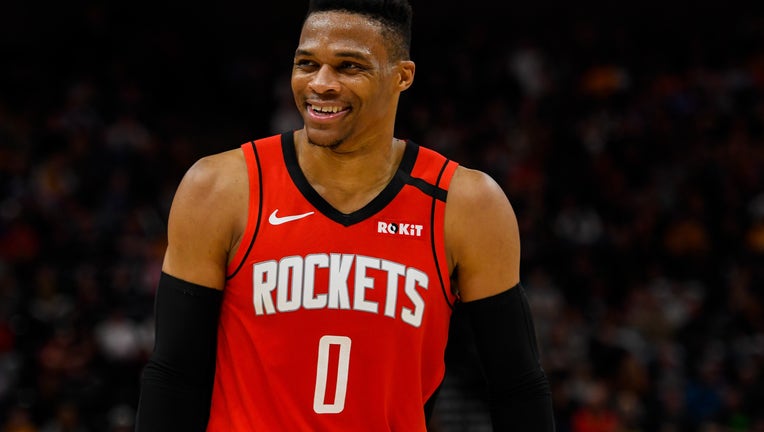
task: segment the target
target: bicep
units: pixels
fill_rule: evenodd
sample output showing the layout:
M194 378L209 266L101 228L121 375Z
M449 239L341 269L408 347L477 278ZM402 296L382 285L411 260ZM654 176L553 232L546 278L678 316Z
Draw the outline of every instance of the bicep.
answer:
M220 173L216 171L214 164L202 159L190 168L182 180L174 196L168 220L168 242L163 264L163 271L181 279L211 288L222 289L224 284L227 255L230 242L230 222L227 218L226 206L224 202L225 191L221 184Z
M454 268L457 269L457 284L462 301L471 301L497 294L516 285L520 279L520 242L518 225L515 213L508 199L499 185L485 173L461 168L456 174L449 193L446 217L447 243Z

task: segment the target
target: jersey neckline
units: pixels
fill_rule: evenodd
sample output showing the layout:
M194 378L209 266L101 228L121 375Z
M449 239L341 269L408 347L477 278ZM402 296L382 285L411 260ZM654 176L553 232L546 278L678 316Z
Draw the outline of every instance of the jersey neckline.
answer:
M298 163L294 139L294 132L282 134L281 139L283 156L286 164L287 170L294 184L305 198L320 212L330 219L346 227L365 220L377 213L389 204L401 190L406 183L405 179L410 178L418 153L418 146L407 139L403 156L394 176L381 192L362 208L350 213L344 213L339 211L328 202L314 189L305 176Z

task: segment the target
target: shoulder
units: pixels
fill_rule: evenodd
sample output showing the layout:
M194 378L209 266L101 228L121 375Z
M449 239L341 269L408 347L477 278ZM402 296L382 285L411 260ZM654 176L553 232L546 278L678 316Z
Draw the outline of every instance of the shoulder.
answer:
M493 178L481 171L459 167L454 174L448 193L445 224L446 246L452 270L458 269L458 278L459 289L464 300L472 300L494 294L510 287L519 281L520 242L518 224L514 210L502 188Z
M193 195L200 194L204 197L213 192L220 193L231 192L239 187L242 180L246 180L246 164L241 149L235 149L200 158L187 170L178 189Z
M479 222L487 222L494 219L515 221L515 215L508 198L501 186L491 177L484 172L459 166L455 172L448 191L447 212L452 218L466 219L465 222L470 221L469 225Z
M175 193L173 201L173 209L175 213L192 214L196 212L210 212L213 208L216 214L225 214L227 209L238 210L237 206L243 198L245 203L248 189L247 171L246 164L241 149L235 149L200 158L186 171Z
M222 289L225 266L229 253L246 225L248 198L248 185L246 165L240 148L201 158L189 168L180 183L173 199L168 221L168 244L162 269L176 277L208 287Z
M234 149L220 153L203 157L196 161L186 172L177 189L174 199L170 216L176 221L186 221L198 228L200 224L216 226L220 229L224 228L231 232L238 226L237 215L246 214L246 208L248 200L248 179L246 163L241 149Z

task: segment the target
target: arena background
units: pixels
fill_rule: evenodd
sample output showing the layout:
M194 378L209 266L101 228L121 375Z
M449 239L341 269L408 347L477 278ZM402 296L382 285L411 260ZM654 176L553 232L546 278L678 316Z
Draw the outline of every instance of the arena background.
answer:
M497 4L482 0L459 3L415 0L413 54L418 69L414 86L402 97L397 134L436 149L466 165L489 172L504 187L518 214L522 235L523 278L535 315L543 363L552 383L558 431L764 431L764 103L764 17L761 5L745 2L596 2ZM223 2L193 6L79 0L70 2L5 2L0 11L0 432L131 431L141 369L152 347L152 305L164 244L166 212L181 175L198 157L298 125L288 88L291 61L305 2ZM448 356L449 370L431 429L444 432L490 430L468 331L456 314Z

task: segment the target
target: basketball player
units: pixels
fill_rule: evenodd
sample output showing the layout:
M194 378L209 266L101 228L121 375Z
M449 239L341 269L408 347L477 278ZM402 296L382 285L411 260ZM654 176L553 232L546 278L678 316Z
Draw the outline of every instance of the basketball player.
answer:
M300 130L247 143L235 149L201 159L190 168L177 190L169 217L168 244L156 298L156 347L143 375L136 430L141 431L425 431L434 396L444 377L444 354L452 309L460 306L470 318L489 389L494 430L554 431L549 384L540 365L532 321L519 276L520 246L516 216L499 186L485 174L461 166L428 149L392 136L399 95L413 84L415 65L409 58L411 10L406 0L313 0L305 19L295 54L291 83L296 105L305 123Z

